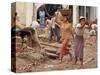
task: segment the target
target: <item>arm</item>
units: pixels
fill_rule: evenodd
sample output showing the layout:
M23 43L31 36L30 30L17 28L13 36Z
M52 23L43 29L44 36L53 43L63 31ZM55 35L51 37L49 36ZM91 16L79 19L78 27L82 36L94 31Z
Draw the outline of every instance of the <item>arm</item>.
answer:
M85 25L86 24L82 25L78 24L80 25L77 25L77 28L82 29Z
M48 24L48 20L46 20L45 24L47 25Z
M55 21L59 27L62 25L62 21L58 18L58 14L57 13L55 20Z
M74 34L73 31L74 33L74 28L72 26L71 24L70 28L71 34L74 40Z

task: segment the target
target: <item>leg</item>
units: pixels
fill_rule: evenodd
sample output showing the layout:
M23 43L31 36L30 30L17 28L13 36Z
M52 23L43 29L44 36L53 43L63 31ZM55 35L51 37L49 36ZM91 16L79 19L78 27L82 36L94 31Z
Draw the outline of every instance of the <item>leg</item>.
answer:
M41 19L41 25L43 26L44 25L45 17L42 16Z
M60 53L59 58L61 61L62 63L63 58L63 54Z
M68 53L70 58L70 61L72 61L72 55L69 51Z
M56 29L55 28L51 29L53 30L54 40L56 40Z
M23 50L27 48L27 44L25 43L24 42L22 48Z
M40 26L42 23L42 18L40 16Z
M44 26L45 21L45 17L43 17L42 19L42 23Z
M67 44L68 44L68 40L63 40L62 45L60 49L60 53L59 57L62 62L63 56L64 56L66 51L65 52L66 48Z
M56 30L57 36L57 42L61 41L60 40L60 31L58 27L57 28L57 32Z
M78 48L76 46L75 48L75 55L74 60L74 64L76 64L78 60L78 50L77 52Z
M84 51L84 38L82 38L80 50L80 54L79 58L81 63L81 67L83 67L83 63Z
M82 68L83 66L83 58L80 58L80 64Z
M79 42L79 38L76 34L74 41L74 50L75 48L74 53L74 64L76 64L78 60L79 54L79 47L80 45L79 44L80 40Z
M50 30L50 42L52 40L53 32L51 27Z
M78 59L79 58L75 57L74 64L76 64Z

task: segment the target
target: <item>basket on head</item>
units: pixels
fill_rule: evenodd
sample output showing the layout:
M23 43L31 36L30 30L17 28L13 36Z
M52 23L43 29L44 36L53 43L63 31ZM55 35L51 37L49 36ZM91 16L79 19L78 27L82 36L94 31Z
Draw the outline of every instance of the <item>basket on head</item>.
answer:
M64 16L70 16L70 12L71 14L70 10L66 9L61 9L60 11L63 17Z

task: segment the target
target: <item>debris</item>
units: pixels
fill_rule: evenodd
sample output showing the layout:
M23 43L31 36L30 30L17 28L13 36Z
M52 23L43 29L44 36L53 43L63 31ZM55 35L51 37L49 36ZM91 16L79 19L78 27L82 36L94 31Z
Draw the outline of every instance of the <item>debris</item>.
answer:
M91 58L88 59L83 63L84 65L90 62L96 58L91 57Z

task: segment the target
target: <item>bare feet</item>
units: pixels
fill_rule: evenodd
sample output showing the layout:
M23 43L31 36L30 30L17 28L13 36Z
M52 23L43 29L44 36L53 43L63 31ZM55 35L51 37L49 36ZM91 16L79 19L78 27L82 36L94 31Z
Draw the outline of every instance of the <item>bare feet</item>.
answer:
M80 62L80 68L84 68L83 62Z
M77 61L77 58L75 58L73 64L74 65L76 65Z

